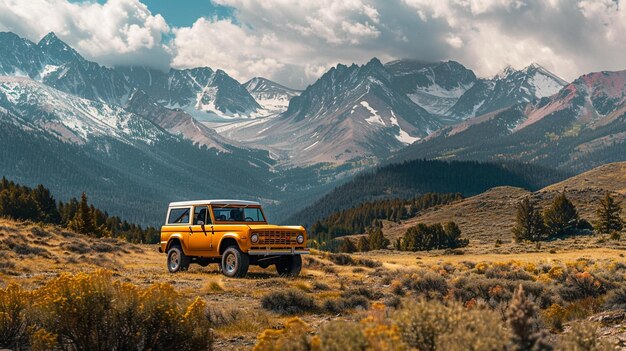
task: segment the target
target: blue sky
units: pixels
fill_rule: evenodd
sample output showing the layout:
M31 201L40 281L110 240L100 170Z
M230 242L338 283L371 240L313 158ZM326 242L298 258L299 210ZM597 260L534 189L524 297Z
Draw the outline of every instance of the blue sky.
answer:
M208 0L142 0L141 2L147 5L148 9L153 13L158 13L162 15L169 25L177 27L190 26L200 17L215 17L219 19L232 18L233 13L233 9L229 7L216 5L212 1ZM89 1L87 0L71 0L71 2L77 3ZM107 0L97 0L97 3L104 4Z
M51 30L88 59L108 66L135 64L163 69L205 66L225 70L229 75L242 82L256 76L265 77L295 88L302 88L313 82L331 67L338 64L365 63L375 56L384 62L402 58L426 61L454 60L473 70L478 76L485 77L496 74L509 65L519 70L532 63L540 64L568 81L591 71L626 70L626 8L614 0L270 0L25 0L20 1L0 0L0 31L10 31L36 42Z

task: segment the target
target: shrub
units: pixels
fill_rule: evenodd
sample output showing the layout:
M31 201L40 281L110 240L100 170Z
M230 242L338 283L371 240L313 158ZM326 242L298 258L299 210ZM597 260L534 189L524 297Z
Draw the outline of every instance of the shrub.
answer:
M344 312L349 309L360 307L364 309L369 309L369 301L366 297L359 295L354 295L354 296L339 298L328 299L323 302L322 307L323 310L329 313L335 314L339 314Z
M425 296L434 298L437 297L439 298L447 295L448 289L448 284L445 278L438 274L430 272L424 273L417 273L403 279L402 284L407 288Z
M588 297L597 297L605 293L606 290L602 282L589 272L586 271L582 272L573 272L569 273L565 281L564 285L560 288L559 292L562 298L566 301L571 301Z
M205 303L199 299L188 305L182 304L180 298L169 284L155 284L146 289L141 289L126 283L112 282L110 273L106 271L97 271L91 274L63 275L51 281L36 292L37 302L34 307L36 323L44 330L57 336L58 343L62 345L70 344L79 350L102 349L132 349L140 347L156 350L166 350L174 348L186 350L206 349L211 347L213 339Z
M626 310L626 285L621 287L613 290L608 293L606 297L605 304L607 308L612 309L617 309Z
M542 350L551 349L547 344L546 335L540 330L538 320L538 308L525 294L522 285L519 285L514 294L506 313L507 323L511 331L510 345L509 349L522 351L529 350Z
M363 296L370 300L374 300L379 299L383 297L383 294L377 291L364 287L357 287L359 288L354 288L346 291L342 293L342 297L347 298L355 296Z
M261 302L262 307L268 310L285 315L292 315L306 312L315 311L317 307L315 303L314 298L299 289L291 288L290 289L270 292L262 297Z
M590 322L576 322L571 325L570 332L562 335L559 344L559 350L568 351L611 351L616 348L607 341L599 338L598 325Z
M357 264L363 266L370 268L374 268L381 267L382 265L382 263L378 261L366 258L358 258L357 260Z
M563 325L566 320L567 310L558 304L553 304L545 310L543 312L544 321L546 322L547 326L549 326L552 331L559 332L563 330Z
M338 265L355 265L355 261L354 261L353 257L347 254L335 254L331 253L328 255L328 259L332 262Z
M127 350L136 349L168 350L175 348L181 350L211 349L213 338L206 305L200 298L186 305L169 284L159 284L143 289L130 284L112 281L110 272L100 270L90 274L82 273L74 275L64 274L48 282L42 287L32 292L25 292L13 285L0 291L0 340L0 346L37 349L50 349L60 345L62 349L82 350L107 349Z
M0 289L0 348L7 349L20 349L27 344L28 337L26 332L27 324L26 308L30 301L30 294L22 290L18 285L13 284L4 289Z
M368 342L364 332L359 324L353 322L341 321L331 321L324 326L321 330L319 336L324 351L359 351L367 349Z
M477 309L467 310L459 304L444 305L442 302L421 300L417 302L408 302L391 316L397 326L403 341L413 348L426 351L443 350L502 350L505 345L507 335L497 314L489 310Z
M258 342L254 349L256 351L280 351L285 350L296 351L315 350L319 344L319 338L314 336L309 335L310 327L298 317L288 320L284 328L280 330L270 329L264 330L258 337Z
M85 243L81 241L73 241L65 243L62 244L62 248L74 253L83 254L91 252L92 249Z

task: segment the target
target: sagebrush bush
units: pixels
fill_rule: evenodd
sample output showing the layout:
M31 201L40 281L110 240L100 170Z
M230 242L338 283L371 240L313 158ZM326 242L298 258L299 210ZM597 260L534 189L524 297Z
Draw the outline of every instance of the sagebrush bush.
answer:
M383 295L381 292L365 287L360 286L362 287L353 288L343 292L341 297L347 298L357 296L361 296L365 297L370 300L374 300L379 299L383 297Z
M598 325L594 323L583 321L585 322L576 322L572 324L569 332L561 336L558 350L563 351L612 351L617 349L604 339L599 339Z
M612 309L618 309L626 311L626 285L621 287L613 290L608 293L606 297L605 304L607 308Z
M570 301L581 299L588 297L598 297L606 292L606 288L603 283L592 274L587 271L580 272L572 271L567 276L563 286L560 288L559 293L563 300Z
M368 343L366 336L361 327L357 323L344 321L331 321L322 328L319 335L321 344L324 351L359 351L367 349Z
M143 289L133 285L112 280L110 272L101 270L91 273L82 273L74 275L65 274L49 281L42 287L30 293L19 292L28 299L28 307L23 310L26 329L29 333L27 343L19 336L24 348L42 349L101 350L127 350L138 349L169 350L175 348L179 350L206 350L212 347L213 337L206 304L198 298L190 304L185 303L169 284L159 284ZM4 290L0 295L0 307L11 303L15 292L7 294L8 290ZM11 317L12 322L16 321L15 317Z
M24 348L23 346L27 344L28 337L27 332L27 323L26 308L30 300L30 294L19 287L18 285L13 284L4 289L0 289L0 348L7 349L14 349L16 350Z
M265 295L261 298L261 304L263 308L274 312L286 315L291 315L308 312L312 312L316 310L317 306L313 297L299 289L293 288L288 288L290 289L270 292Z
M418 272L406 277L402 281L402 285L408 289L412 290L421 295L424 295L431 298L440 298L446 296L448 292L448 284L445 278L438 274L431 272Z
M502 325L500 317L494 311L483 309L467 309L457 303L446 304L436 301L421 300L417 302L407 302L396 312L391 317L397 326L403 341L410 346L423 351L446 350L502 350L508 338L507 334Z
M296 351L373 350L394 350L401 351L408 350L407 345L401 339L398 328L385 318L384 305L379 304L364 318L357 322L349 321L331 321L322 327L317 335L312 335L313 329L297 317L288 321L282 330L267 329L258 336L258 341L254 348L255 351Z

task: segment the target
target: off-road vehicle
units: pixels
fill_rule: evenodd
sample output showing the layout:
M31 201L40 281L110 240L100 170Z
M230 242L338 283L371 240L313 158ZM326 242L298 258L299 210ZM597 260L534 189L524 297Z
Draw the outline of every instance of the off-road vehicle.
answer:
M306 246L307 234L302 226L280 226L268 224L262 208L258 202L235 200L201 200L193 201L173 202L169 204L165 223L162 227L159 252L167 254L167 268L172 273L187 270L191 263L196 263L202 266L217 262L224 275L231 277L243 277L251 264L266 268L273 264L280 275L293 276L299 275L302 264L301 255L310 253Z

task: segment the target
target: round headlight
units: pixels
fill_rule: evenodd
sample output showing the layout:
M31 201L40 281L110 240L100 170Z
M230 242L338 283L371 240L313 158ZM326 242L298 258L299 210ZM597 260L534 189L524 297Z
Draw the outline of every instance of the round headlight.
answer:
M252 234L250 238L251 242L253 243L257 243L259 239L258 235L256 234Z
M300 235L298 235L296 239L298 244L302 244L304 241L304 237L301 233Z

